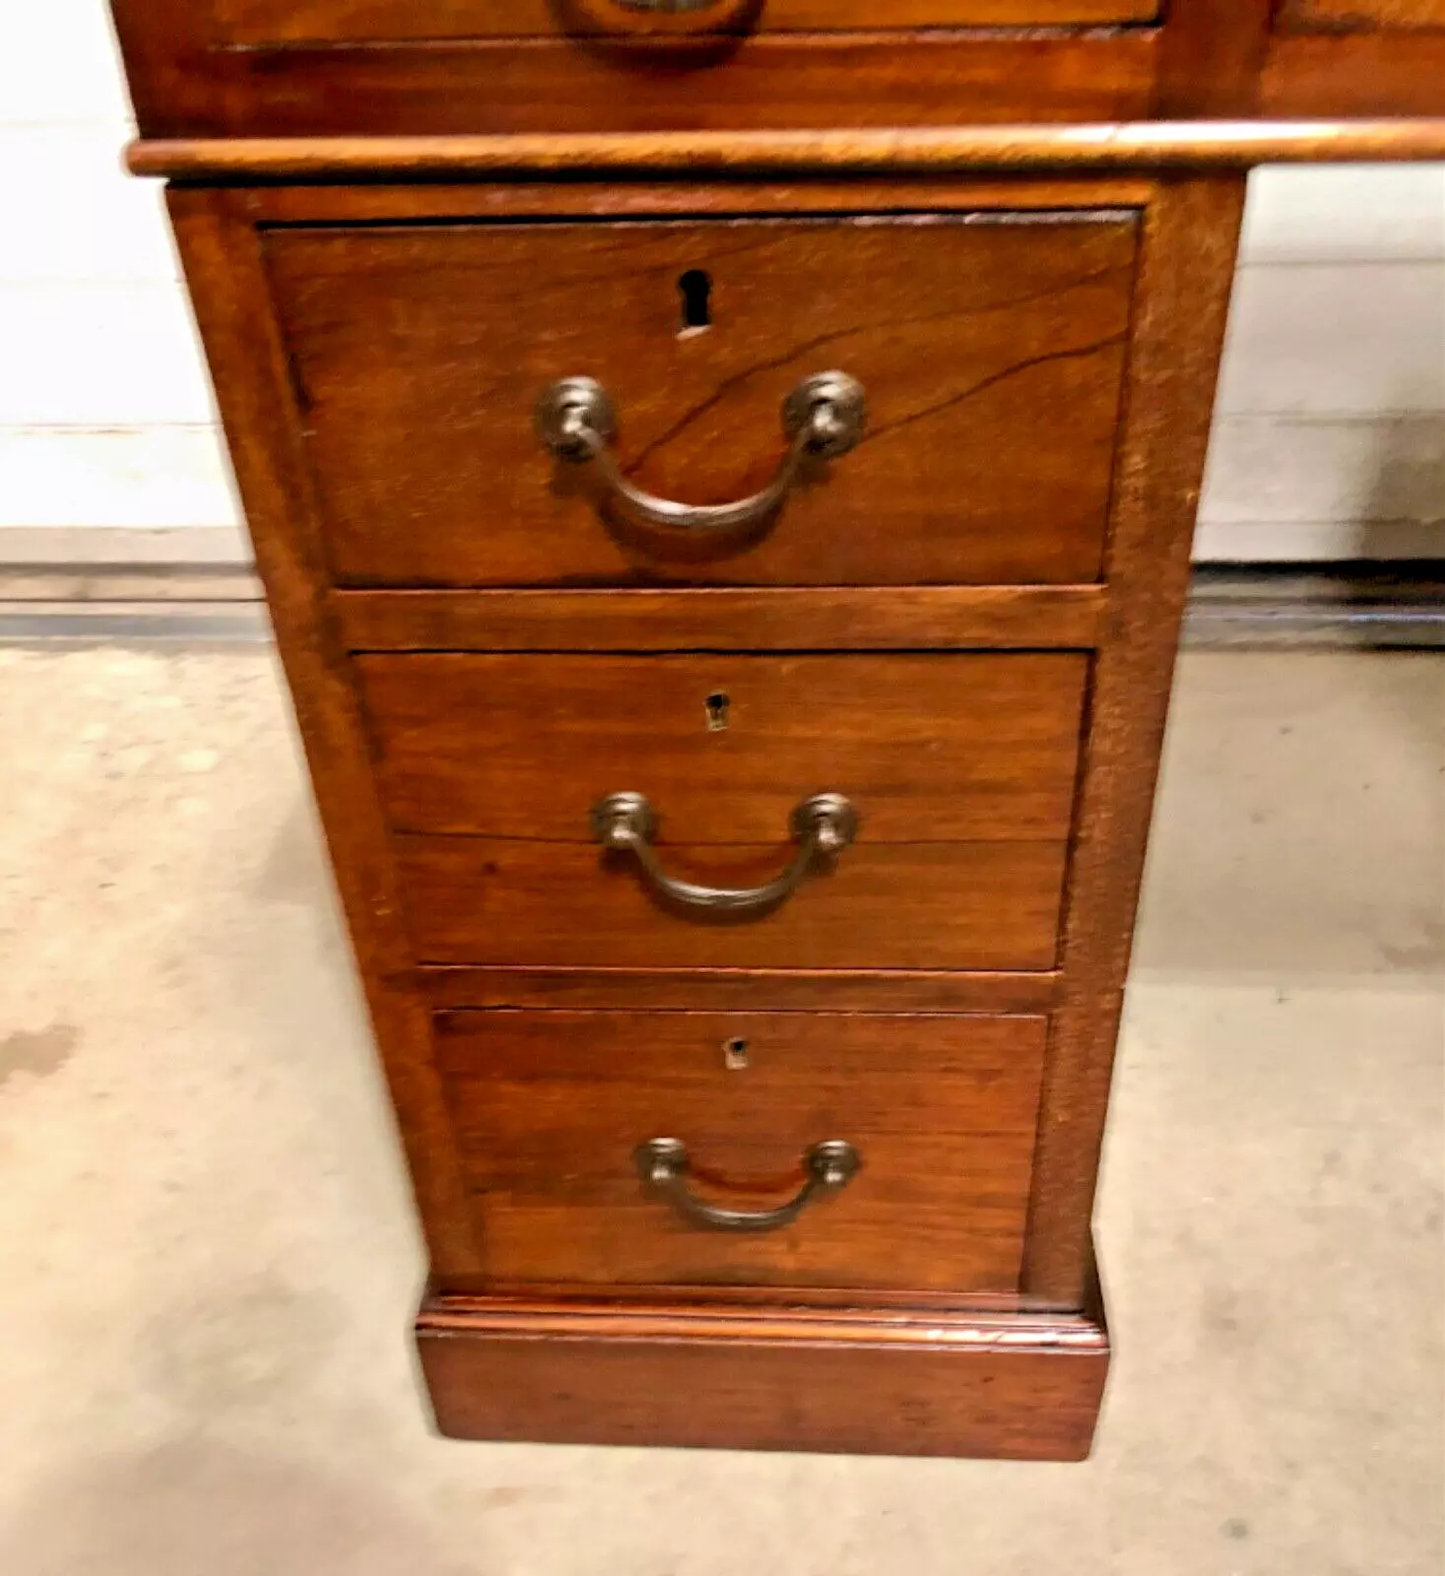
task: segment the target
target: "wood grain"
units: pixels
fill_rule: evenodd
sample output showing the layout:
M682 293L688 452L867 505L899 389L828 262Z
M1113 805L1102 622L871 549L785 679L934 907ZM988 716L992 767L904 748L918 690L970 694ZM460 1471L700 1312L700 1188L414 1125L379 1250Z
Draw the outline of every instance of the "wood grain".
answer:
M592 843L588 809L612 791L643 792L661 817L655 846L761 843L784 839L794 805L816 791L842 792L853 802L869 844L963 841L1067 841L1071 822L1086 664L1082 655L956 656L932 653L894 656L366 656L356 662L360 690L370 721L380 787L392 827L404 831Z
M550 131L692 131L741 126L842 127L983 122L1128 120L1149 113L1157 30L1137 27L1112 30L762 34L749 37L595 40L487 39L212 49L194 56L183 95L150 94L142 133L155 137L466 135ZM163 34L153 37L157 54L179 46Z
M518 1284L492 1280L475 1287L429 1285L428 1306L470 1307L478 1303L505 1308L508 1316L535 1313L553 1328L579 1331L601 1312L654 1321L683 1316L694 1331L735 1332L740 1319L755 1331L769 1330L776 1338L782 1324L791 1332L794 1313L818 1314L816 1328L823 1330L875 1324L881 1316L896 1316L916 1344L931 1340L922 1317L936 1313L943 1331L957 1332L982 1326L995 1333L1021 1316L1026 1330L1041 1325L1069 1330L1081 1317L1076 1311L1031 1306L1016 1292L969 1292L965 1305L953 1292L870 1288L865 1301L853 1287L789 1286L781 1295L777 1287L734 1284L640 1285L621 1283L602 1288L580 1288L570 1283L534 1281ZM445 1326L452 1327L455 1319L443 1315Z
M757 919L725 922L677 912L663 905L644 884L632 859L581 844L402 835L397 840L416 955L420 962L599 968L1052 969L1067 847L1061 843L870 843L865 834L779 908ZM794 846L781 830L768 843L720 848L672 844L666 856L672 874L707 885L754 886L774 877L793 858Z
M131 166L181 178L170 200L426 1230L433 1287L417 1332L440 1427L463 1437L1076 1458L1087 1452L1108 1361L1088 1223L1246 168L1263 160L1445 157L1445 9L1419 0L899 0L882 32L861 0L738 0L698 16L643 16L608 1L115 0L142 130ZM622 463L644 488L703 503L751 491L780 458L777 404L799 376L837 364L868 386L869 436L748 540L683 547L622 525L583 476L543 461L528 424L540 387L573 372L603 377L622 408ZM769 914L719 924L656 900L632 860L588 841L589 801L623 786L648 792L664 816L657 849L676 874L729 886L764 881L791 858L790 805L823 787L848 792L863 813L861 836ZM746 1237L701 1230L640 1184L632 1148L662 1134L687 1140L700 1192L757 1207L788 1197L809 1143L845 1136L864 1156L853 1183L779 1232ZM711 325L680 335L678 275L702 267L713 277ZM709 730L707 697L722 695L729 726Z
M1188 582L1190 549L1235 259L1245 182L1234 175L1164 184L1147 217L1138 315L1106 572L1119 604L1119 625L1095 664L1063 940L1065 1003L1052 1022L1024 1284L1031 1293L1074 1306L1093 1275L1089 1221L1179 625Z
M1206 116L1231 118L1251 115L1255 109L1259 75L1268 43L1271 19L1277 0L1170 0L1169 23L1162 36L1152 114L1159 119Z
M417 1324L419 1350L440 1429L453 1437L916 1455L987 1456L1027 1460L1080 1460L1088 1454L1108 1367L1108 1336L1092 1319L926 1313L909 1317L830 1318L808 1309L723 1317L685 1305L643 1308L591 1304L513 1305L496 1300L435 1298L424 1305Z
M1136 235L1131 215L1057 216L1054 222L877 220L273 230L265 242L278 312L286 331L325 511L332 569L343 584L621 584L641 582L779 584L1086 582L1098 573L1127 331ZM618 454L633 483L666 497L707 504L744 496L768 481L784 450L779 409L800 379L838 365L867 389L868 420L861 446L830 465L818 463L763 530L707 536L629 526L609 510L588 468L553 459L532 431L535 400L554 379L584 373L602 380L619 410ZM684 334L678 279L692 269L710 275L712 327Z
M126 81L138 126L143 130L221 129L208 104L204 86L215 45L212 16L192 0L111 0L109 5L125 67Z
M1445 30L1445 0L1282 0L1276 25L1282 30L1325 31L1347 33L1366 33L1377 30Z
M1090 648L1100 640L1107 617L1107 590L1098 586L894 588L637 590L577 591L343 591L332 594L331 609L347 646L357 651L739 650Z
M1262 48L1275 0L1171 0L1161 26L1144 25L1157 7L1149 0L903 0L889 12L890 31L848 31L874 14L858 0L734 0L724 12L646 17L605 0L520 0L520 7L484 0L421 8L398 0L229 0L224 9L180 0L112 0L142 131L152 138L362 138L563 132L643 133L662 145L670 135L748 128L950 128L1014 127L1009 157L1021 161L1081 156L1070 135L1080 123L1245 115L1397 116L1445 114L1445 83L1430 35L1445 30L1441 0L1283 0L1269 57ZM1200 129L1195 141L1141 139L1138 160L1177 163L1327 157L1314 133L1287 128L1265 155L1234 126ZM1339 136L1334 157L1429 157L1403 126L1366 144ZM1042 134L1050 128L1064 136L1064 154ZM1327 41L1340 46L1327 52L1291 47Z
M1041 124L835 131L710 131L659 135L542 133L526 136L420 136L149 139L130 144L126 161L134 174L226 182L379 178L422 180L567 173L662 178L684 175L795 175L804 172L907 176L977 172L1245 169L1261 163L1428 161L1445 157L1445 91L1440 88L1434 39L1344 41L1327 38L1285 38L1272 45L1259 105L1264 115L1321 115L1354 115L1358 118L1100 122L1056 126ZM1389 119L1391 99L1410 105L1414 119ZM1374 70L1361 79L1351 76L1351 59Z
M734 1010L764 1005L776 1010L1026 1013L1048 1010L1061 998L1061 978L1054 972L977 973L946 971L681 970L490 968L457 966L417 969L413 985L434 1007L653 1008L657 1009Z
M1261 81L1259 104L1262 115L1439 116L1445 109L1445 36L1434 32L1396 32L1342 36L1319 34L1280 35L1272 44ZM1406 139L1420 128L1430 128L1428 140L1437 150L1424 156L1439 160L1445 154L1435 130L1438 120L1398 120Z
M629 1332L684 1333L703 1338L745 1337L762 1341L850 1339L850 1334L880 1333L884 1318L894 1328L891 1341L903 1346L941 1345L957 1351L993 1348L1012 1342L1083 1353L1102 1350L1107 1340L1097 1283L1082 1311L1019 1307L1016 1293L974 1293L963 1306L951 1292L872 1290L865 1306L849 1288L797 1287L780 1297L775 1288L743 1286L618 1286L607 1292L543 1283L514 1287L499 1282L494 1290L478 1293L428 1288L419 1316L436 1333L464 1333L482 1319L502 1324L519 1317L535 1316L558 1335L580 1334L601 1317Z
M893 1017L853 1014L494 1011L446 1013L437 1020L437 1046L464 1168L479 1217L488 1274L510 1283L823 1285L832 1287L1004 1291L1017 1287L1045 1037L1043 1018ZM784 1201L803 1185L802 1157L811 1144L841 1136L859 1150L863 1168L838 1195L813 1204L785 1229L738 1234L698 1226L640 1182L632 1157L638 1144L659 1135L681 1139L693 1158L695 1192L729 1208L756 1210ZM728 1068L723 1046L745 1043L746 1068Z
M312 41L379 41L544 37L570 33L580 38L594 34L629 36L683 32L870 31L878 28L880 9L872 0L740 0L692 13L642 12L608 0L455 0L420 7L408 0L211 0L212 28L225 43L255 45ZM889 29L1092 25L1146 21L1158 16L1158 0L891 0L884 16Z
M438 178L398 185L375 180L339 185L256 185L244 189L242 201L257 224L356 223L482 219L579 217L617 220L714 217L733 218L754 214L778 216L903 215L996 212L1021 214L1144 207L1153 190L1148 176L1119 173L1016 176L984 170L971 174L925 173L916 177L833 176L821 171L784 181L757 178L717 181L652 176L625 184L541 178L452 184Z

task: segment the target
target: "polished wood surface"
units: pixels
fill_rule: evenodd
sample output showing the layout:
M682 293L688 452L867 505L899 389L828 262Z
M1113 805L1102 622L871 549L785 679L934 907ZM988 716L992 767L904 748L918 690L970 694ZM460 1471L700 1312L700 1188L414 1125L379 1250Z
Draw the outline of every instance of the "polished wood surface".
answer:
M797 893L767 915L725 921L677 911L656 898L630 858L580 843L404 835L395 840L415 952L421 962L637 968L966 969L1047 969L1053 967L1067 847L1066 843L916 842L889 845L870 841L864 832L855 844L805 879ZM670 874L709 886L755 886L770 880L792 861L796 848L781 826L767 843L726 845L671 844L665 855Z
M502 1282L565 1281L574 1284L767 1284L964 1291L1017 1288L1045 1038L1044 1019L779 1013L501 1012L451 1012L438 1019L437 1050L490 1274ZM714 1204L755 1212L790 1198L803 1183L801 1156L824 1139L846 1138L860 1154L862 1169L837 1195L813 1202L786 1228L746 1233L701 1229L641 1182L632 1157L638 1145L656 1136L681 1139L693 1157L693 1190ZM728 1067L727 1046L740 1047L747 1066Z
M1276 0L1170 0L1168 22L1162 36L1150 118L1162 120L1207 118L1230 121L1250 116L1254 110L1258 74L1268 47L1270 25Z
M735 0L693 12L647 12L610 0L444 0L420 6L409 0L210 0L212 36L229 44L259 45L300 41L354 41L543 37L569 33L580 40L600 34L624 37L741 30L823 32L877 30L881 19L892 30L920 28L1076 26L1147 21L1157 17L1161 0L892 0L882 12L874 0Z
M1049 222L910 218L268 231L266 252L323 502L331 567L341 584L624 584L630 582L793 584L1085 582L1098 575L1136 250L1131 214L1055 214ZM781 403L803 378L838 366L867 389L867 427L856 451L812 469L763 528L708 534L635 526L609 507L590 468L553 459L532 427L536 398L555 379L584 373L603 382L618 409L620 461L635 486L686 503L721 503L761 488L782 459ZM678 281L699 269L710 278L710 327L686 332Z
M1280 35L1270 51L1259 88L1258 107L1262 115L1322 115L1438 117L1445 107L1445 33L1399 30L1355 35L1310 34ZM1416 127L1426 127L1430 151L1417 152L1410 157L1442 158L1437 120L1397 120L1401 141L1409 143Z
M361 693L371 724L379 782L392 827L400 831L591 843L588 809L610 792L644 792L660 816L656 847L765 843L781 838L795 804L817 791L841 792L852 801L869 844L965 841L1067 841L1072 814L1087 661L1081 655L934 655L881 656L508 656L484 655L366 656L356 663Z
M574 179L572 170L550 175L541 169L527 176L483 183L426 178L396 182L375 176L347 183L254 184L242 188L242 199L257 225L398 223L404 221L589 218L605 220L735 218L751 214L791 217L805 216L1006 213L1016 216L1060 210L1140 209L1153 197L1153 184L1148 174L1071 172L1013 175L984 168L972 172L921 172L918 176L833 174L825 170L774 178L754 170L743 180L647 173L628 183ZM636 152L636 138L621 141Z
M948 125L959 122L1092 121L1148 116L1159 40L1153 29L821 33L579 42L496 39L229 47L203 44L189 27L184 0L158 0L183 12L165 32L153 0L113 0L122 26L142 130L148 137L291 137L625 130L660 132L730 127Z
M1108 591L1100 586L873 588L530 591L340 591L330 598L330 609L346 645L356 651L757 650L1090 648L1097 644L1108 616Z
M903 0L880 27L860 0L741 0L699 15L644 16L608 0L524 1L521 10L482 0L422 8L395 0L318 0L297 6L278 0L231 0L224 8L191 0L112 0L143 133L149 137L301 137L550 132L682 133L735 128L980 126L1008 122L1046 124L1200 117L1445 114L1445 82L1432 46L1444 28L1439 0L1282 0L1173 0L1163 11L1146 0ZM1306 67L1293 46L1311 42L1338 45ZM1420 44L1414 52L1378 49L1392 43Z
M436 1286L473 1295L533 1276L539 1288L576 1275L518 1230L496 1263L477 1168L523 1163L542 1121L518 1061L504 1106L489 1105L488 1034L465 1033L466 1067L443 1073L428 1029L435 1010L465 1024L529 1022L528 1066L560 1051L559 1024L760 1017L805 1037L830 1023L913 1017L947 1035L996 1012L1052 1024L1029 1064L1041 1079L1017 1192L1013 1275L956 1295L992 1303L1011 1339L1024 1340L1021 1308L1084 1308L1092 1273L1088 1215L1177 600L1200 461L1241 181L1234 175L1134 184L1135 218L975 227L1092 234L1121 224L1142 237L1142 276L1130 279L1116 472L1097 585L338 592L332 578L328 479L302 435L316 420L278 313L266 190L173 193L249 504L261 522L322 799L417 1181ZM548 1311L507 1314L504 1335L474 1308L444 1337L458 1367L433 1373L435 1398L456 1433L539 1437L705 1436L719 1443L816 1442L806 1428L781 1422L812 1339L786 1323L766 1339L768 1373L740 1399L721 1381L739 1341L775 1304L721 1303L674 1348L712 1397L697 1424L679 1422L677 1392L656 1364L659 1337L616 1297L611 1238L588 1230L574 1250L598 1256L586 1340L570 1343ZM669 868L699 880L744 884L775 874L790 854L779 760L801 772L852 760L868 793L896 796L878 838L868 832L770 915L721 925L678 915L649 897L634 865L553 824L559 782L588 797L600 765L628 766L629 750L697 820L734 798L756 841L659 843ZM1044 1352L1001 1347L933 1436L890 1424L875 1408L915 1383L897 1350L847 1345L860 1406L837 1424L860 1448L1012 1450L1016 1427L1039 1454L1084 1449L1107 1344L1085 1318L1091 1354L1083 1390L1040 1402L1026 1371ZM354 231L353 203L383 227L407 202L379 187L353 194L292 188L281 211L305 240L328 213ZM566 1076L613 1078L612 1109L633 1118L670 1083L577 1052ZM440 198L470 237L487 211L546 213L536 186ZM530 1328L527 1367L503 1419L476 1396ZM648 1409L629 1415L603 1377L611 1361L655 1380ZM941 804L956 841L906 841L910 805ZM854 1077L862 1115L914 1097L890 1064L881 1093ZM782 1163L741 1156L723 1182L783 1184ZM597 1103L556 1101L548 1109L584 1130L563 1148L604 1141L586 1122ZM685 762L719 748L737 770L714 769L711 799ZM556 1394L585 1394L614 1410L588 1427ZM1052 184L1039 199L1091 209L1088 183ZM831 1267L792 1294L840 1295L842 1246ZM709 733L705 700L722 688L729 696L729 729ZM937 1308L905 1327L933 1363ZM1016 654L947 652L950 639L1013 643ZM644 1259L633 1287L694 1274ZM526 720L570 715L570 749ZM890 1296L944 1295L911 1271ZM611 202L635 214L647 187L614 188ZM985 1166L1023 1138L978 1139ZM521 823L489 820L497 801L521 806ZM1079 712L1086 651L1095 651L1086 713ZM934 653L903 648L913 618ZM690 1253L715 1251L665 1216ZM970 1204L949 1229L975 1231L980 1212ZM322 719L311 709L333 682L342 688ZM1077 806L1072 783L1080 740L1086 769ZM855 1291L860 1319L885 1291ZM717 205L726 187L698 187L699 205ZM794 201L756 186L748 202ZM401 496L382 521L410 522ZM894 543L874 533L874 554L886 562ZM459 1138L463 1106L479 1138ZM985 1402L1010 1393L1007 1419Z
M1047 1011L1062 998L1062 981L1056 971L994 972L891 970L710 969L690 970L448 966L417 969L411 985L438 1007L529 1007L606 1008L646 1006L651 1009L736 1010L764 1001L774 1010L1032 1013Z
M1368 72L1354 78L1341 71L1336 44L1330 39L1286 39L1272 54L1262 88L1265 105L1275 116L1317 115L1313 120L1110 122L1065 125L1023 124L885 130L570 134L143 140L131 144L126 159L135 174L218 181L275 180L319 181L382 177L426 179L551 172L658 176L822 172L901 175L997 170L1079 171L1241 169L1264 163L1437 160L1445 156L1445 96L1436 91L1437 42L1372 39ZM1439 102L1413 120L1384 118L1389 110L1364 104L1391 94L1421 99L1433 94ZM1331 94L1360 106L1361 120L1330 119L1326 102ZM1433 67L1427 76L1415 73L1406 49Z
M1445 30L1445 0L1282 0L1279 16L1280 27L1344 33L1365 33L1375 30Z
M1075 1459L1087 1453L1108 1360L1088 1219L1246 171L1264 160L1445 157L1445 11L1428 0L904 0L878 26L863 0L728 0L696 13L646 13L614 0L114 0L142 135L131 167L180 179L170 201L423 1219L431 1282L417 1337L440 1428L463 1437ZM628 525L587 474L545 458L530 427L535 397L553 377L600 376L620 405L619 461L638 486L699 504L755 489L782 455L777 406L798 377L838 365L866 383L870 426L857 452L822 467L752 536L698 544ZM792 859L791 804L827 787L858 801L861 831L770 912L718 921L653 895L633 856L590 842L590 801L618 788L646 791L663 815L655 852L673 874L728 886L765 881ZM864 1159L849 1185L775 1231L734 1236L691 1221L636 1174L634 1146L657 1135L685 1139L700 1195L752 1209L789 1197L809 1143L847 1137ZM689 269L708 274L710 316L681 320L679 287Z
M989 1456L1020 1460L1079 1460L1088 1455L1110 1357L1103 1324L1090 1316L999 1317L919 1307L911 1316L895 1308L833 1317L813 1310L780 1308L757 1316L736 1308L724 1319L704 1305L606 1306L434 1297L425 1302L417 1326L419 1348L441 1431L454 1437L947 1456Z

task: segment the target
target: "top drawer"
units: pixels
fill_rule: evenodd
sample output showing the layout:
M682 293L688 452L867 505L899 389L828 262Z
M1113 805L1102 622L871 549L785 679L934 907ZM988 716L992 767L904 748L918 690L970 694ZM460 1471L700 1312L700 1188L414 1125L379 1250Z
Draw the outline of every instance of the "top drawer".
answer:
M1194 116L1439 114L1445 0L1240 0L891 0L887 5L854 0L112 0L141 133L148 138L373 136L757 130L1121 121ZM1271 11L1277 35L1265 45Z
M290 353L335 576L344 585L514 586L655 584L820 585L1091 582L1100 571L1132 297L1137 221L1132 211L882 217L270 229L264 243L274 302ZM790 458L780 416L812 379L836 370L857 383L866 409L860 442L834 459L801 454L779 503L738 518L660 518L619 496L618 478L662 502L715 508L768 491ZM535 430L539 398L561 381L585 378L601 386L612 414L593 412L590 431L607 439L585 464L554 457Z
M716 34L731 31L870 31L885 23L889 30L1007 26L1062 26L1146 21L1158 15L1159 0L896 0L881 9L876 0L453 0L418 5L415 0L214 0L215 28L232 44L262 45L282 41L326 42L566 36L631 37L664 33Z
M450 0L113 0L142 133L149 137L447 134L802 128L1122 119L1148 116L1158 61L1160 0L686 0Z
M1275 23L1280 29L1348 33L1366 33L1378 30L1445 30L1445 0L1285 0Z

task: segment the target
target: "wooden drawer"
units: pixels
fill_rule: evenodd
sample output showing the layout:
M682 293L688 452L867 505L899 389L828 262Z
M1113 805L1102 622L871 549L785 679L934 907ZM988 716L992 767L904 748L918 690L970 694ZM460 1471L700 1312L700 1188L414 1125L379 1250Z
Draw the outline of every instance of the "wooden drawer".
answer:
M849 0L723 0L703 12L656 16L614 0L459 0L452 4L389 0L292 4L286 0L113 0L141 131L148 137L296 137L804 128L1114 120L1148 116L1159 62L1159 0L899 0L884 9Z
M1159 0L893 0L884 13L868 0L718 0L695 11L650 11L626 0L458 0L422 6L408 0L213 0L215 31L231 45L262 46L275 43L349 43L569 36L579 40L599 35L624 38L731 32L834 32L946 28L1092 25L1149 21L1159 15Z
M1077 765L1086 658L1063 653L1016 655L761 656L367 655L355 661L376 747L380 786L397 842L416 953L424 963L660 968L710 967L1037 969L1052 967ZM594 804L615 793L643 793L657 816L650 843L667 875L709 887L758 887L795 858L794 809L815 794L845 795L859 821L853 844L813 864L792 895L759 913L719 913L667 898L631 852L600 848L590 816Z
M1138 225L1132 212L615 223L483 224L268 230L263 242L275 305L288 343L336 579L347 586L810 585L1091 582L1100 575L1134 275ZM614 503L593 463L554 458L533 426L540 395L559 380L585 375L603 384L617 415L614 449L630 483L664 499L714 506L751 494L773 478L788 448L779 413L806 378L838 369L859 382L867 405L861 443L836 459L807 459L783 504L759 524L701 531L649 524Z
M146 138L305 138L634 132L645 133L1099 123L1197 117L1439 115L1442 107L1445 0L1261 0L1233 5L1217 0L898 0L885 8L851 0L722 0L696 13L650 14L622 0L440 0L424 5L397 0L112 0L140 129Z
M1399 30L1445 31L1445 0L1284 0L1276 24L1284 30L1360 33Z
M466 1185L476 1208L488 1275L500 1282L784 1285L1006 1292L1018 1287L1045 1043L1046 1019L767 1013L447 1012L436 1019L437 1047ZM635 1151L657 1137L682 1141L689 1161L685 1184L704 1204L747 1211L774 1208L795 1196L806 1177L805 1153L822 1141L846 1140L862 1164L845 1186L816 1194L790 1225L746 1232L709 1227L684 1214L672 1192L643 1183Z

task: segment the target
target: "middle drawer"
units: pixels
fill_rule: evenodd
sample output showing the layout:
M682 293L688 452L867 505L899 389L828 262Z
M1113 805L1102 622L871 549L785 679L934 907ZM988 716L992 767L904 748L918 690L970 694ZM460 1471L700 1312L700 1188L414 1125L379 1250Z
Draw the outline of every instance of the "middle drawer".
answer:
M377 749L380 788L395 833L413 940L420 963L651 968L1044 969L1053 966L1077 768L1087 659L1081 653L881 655L364 655L355 659Z

